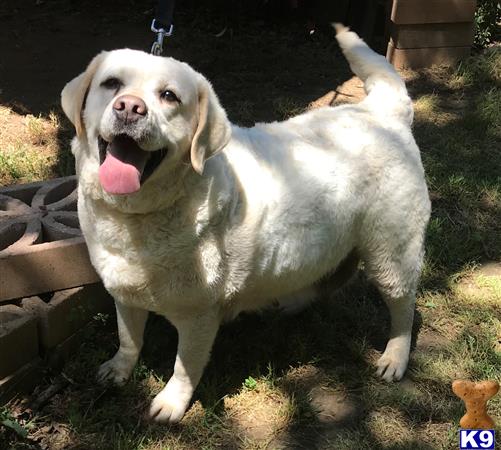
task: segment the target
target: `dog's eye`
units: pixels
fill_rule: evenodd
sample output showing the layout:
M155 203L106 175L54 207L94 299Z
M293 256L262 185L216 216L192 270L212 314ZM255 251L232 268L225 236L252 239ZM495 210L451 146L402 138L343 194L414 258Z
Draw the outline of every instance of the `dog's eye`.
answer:
M101 83L101 86L107 89L111 89L115 90L119 89L122 85L123 84L119 79L114 77L110 77Z
M174 102L181 103L180 99L179 99L175 93L169 90L165 90L160 94L161 99L165 100L169 102Z

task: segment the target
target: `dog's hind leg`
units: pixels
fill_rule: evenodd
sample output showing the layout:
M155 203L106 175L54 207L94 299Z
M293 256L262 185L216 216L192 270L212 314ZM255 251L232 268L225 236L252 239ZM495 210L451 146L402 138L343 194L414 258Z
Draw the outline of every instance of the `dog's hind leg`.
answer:
M377 374L387 381L399 380L403 376L408 364L415 304L415 294L423 256L423 233L418 233L412 237L408 235L398 240L395 236L388 236L384 237L384 233L378 234L378 242L372 242L363 257L369 278L375 283L382 295L390 312L391 322L390 337L385 350L377 364Z

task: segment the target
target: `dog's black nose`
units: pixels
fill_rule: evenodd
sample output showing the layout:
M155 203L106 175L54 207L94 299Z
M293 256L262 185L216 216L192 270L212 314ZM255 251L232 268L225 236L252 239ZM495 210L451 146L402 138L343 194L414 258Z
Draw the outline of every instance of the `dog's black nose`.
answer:
M146 116L148 110L146 105L144 101L140 98L136 96L132 95L122 95L116 99L113 105L113 109L115 114L118 118L126 123L132 123Z

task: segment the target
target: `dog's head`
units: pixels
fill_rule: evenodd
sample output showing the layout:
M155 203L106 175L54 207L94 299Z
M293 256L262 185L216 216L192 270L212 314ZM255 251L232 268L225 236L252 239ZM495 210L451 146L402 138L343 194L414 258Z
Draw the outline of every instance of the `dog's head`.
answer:
M63 110L75 127L77 135L76 156L78 162L81 156L78 152L85 151L85 172L91 171L106 194L124 196L140 192L144 184L161 183L162 179L175 172L183 162L190 160L194 170L201 175L205 160L224 147L230 138L231 130L229 122L209 82L186 64L173 59L154 56L138 51L125 49L108 52L102 52L93 59L85 71L66 85L61 94Z

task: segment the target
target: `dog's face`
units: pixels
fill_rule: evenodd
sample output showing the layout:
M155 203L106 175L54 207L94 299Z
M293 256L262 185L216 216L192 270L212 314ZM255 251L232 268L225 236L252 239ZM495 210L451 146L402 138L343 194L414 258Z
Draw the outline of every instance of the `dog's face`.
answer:
M122 196L139 195L145 191L144 186L160 183L177 170L180 165L190 160L194 170L202 174L205 160L223 147L228 142L231 132L229 122L209 82L187 65L170 58L157 57L138 51L125 49L101 53L92 60L86 71L67 84L62 93L62 105L65 113L75 126L79 145L75 146L77 152L85 152L85 156L76 154L77 161L84 157L86 172L92 172L106 196Z

